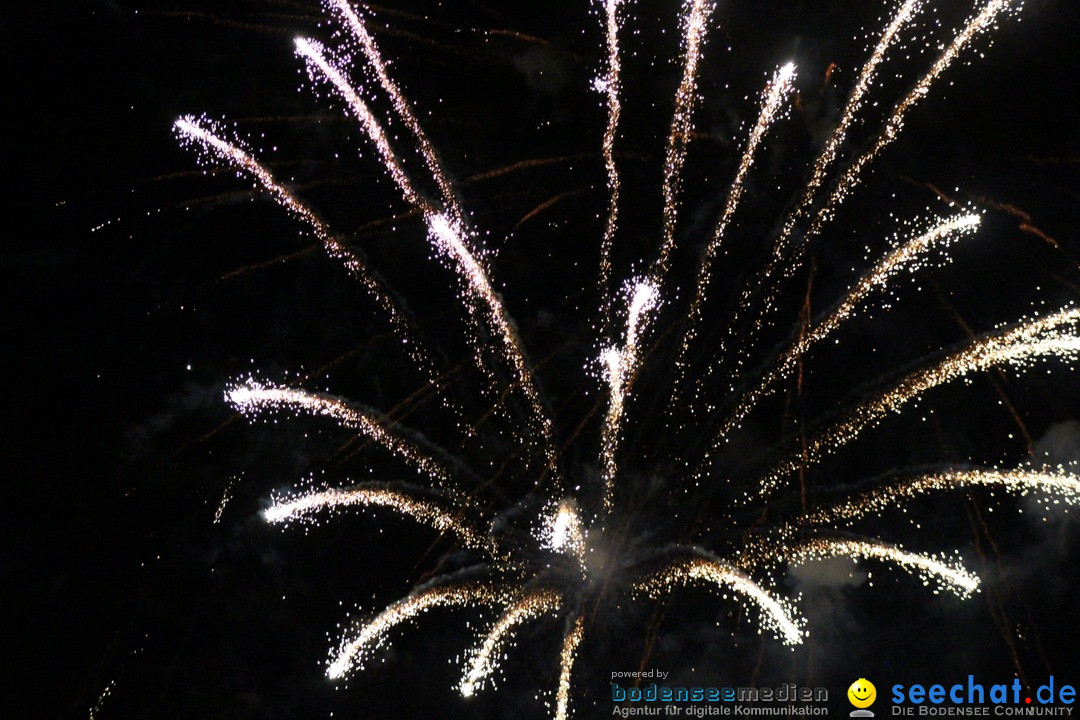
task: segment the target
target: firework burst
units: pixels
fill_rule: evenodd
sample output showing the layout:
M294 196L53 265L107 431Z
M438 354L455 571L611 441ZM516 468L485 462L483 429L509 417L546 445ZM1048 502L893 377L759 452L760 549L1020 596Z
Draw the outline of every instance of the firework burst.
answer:
M453 270L477 370L486 381L478 405L493 406L510 424L518 445L508 463L520 467L483 482L463 458L385 413L333 395L247 379L230 385L225 400L249 418L277 414L327 418L403 463L420 480L392 478L297 491L274 497L264 519L274 523L303 521L349 508L390 510L453 537L467 557L349 630L331 653L326 674L335 680L365 667L400 627L439 607L497 607L497 615L466 655L458 691L467 698L485 689L525 624L556 627L561 638L556 684L548 689L549 707L556 720L572 715L575 660L605 621L589 610L617 596L617 604L658 602L685 585L701 585L746 609L759 628L787 646L799 644L812 632L780 582L788 566L833 557L884 563L964 599L979 589L979 579L954 555L911 551L885 538L857 536L847 527L864 518L885 514L917 496L979 486L1071 503L1080 501L1080 480L1062 469L954 468L868 481L832 505L807 506L764 523L752 511L791 491L792 479L941 386L991 368L1021 370L1043 362L1074 363L1080 356L1080 310L1068 307L997 328L958 348L940 351L894 381L885 381L860 398L842 417L828 419L796 445L779 447L755 479L732 488L701 532L636 531L635 479L643 469L625 469L624 432L636 405L632 393L640 384L661 385L671 403L653 416L691 416L671 409L703 404L709 411L696 440L664 459L663 468L685 468L679 483L713 503L728 480L714 464L724 445L822 342L889 293L897 279L948 259L951 245L978 231L982 216L973 209L913 223L821 316L808 318L754 374L747 370L747 353L780 307L774 300L815 239L824 233L871 163L901 134L906 116L975 41L1021 3L998 0L979 4L888 115L866 150L842 161L851 129L862 122L882 64L920 21L924 2L909 0L897 5L853 84L843 110L773 237L759 239L768 252L746 288L732 293L735 304L730 330L703 368L700 356L723 243L734 227L758 154L787 112L797 82L795 62L781 63L761 92L757 118L741 143L734 176L688 282L678 275L681 188L699 95L699 72L716 11L713 1L687 0L682 12L680 67L659 182L661 215L653 254L638 259L621 295L614 289L623 177L617 162L623 85L620 34L627 9L619 0L603 2L604 68L595 86L604 93L607 122L600 144L608 194L599 251L594 347L600 355L581 359L586 368L600 367L601 422L584 419L574 433L557 428L521 335L503 301L473 222L409 100L395 81L364 15L344 0L326 0L328 14L341 24L340 48L299 37L294 45L314 84L329 87L369 142L393 184L421 224L433 256ZM187 116L175 123L176 134L214 160L228 163L310 228L330 256L342 261L375 300L415 363L442 390L440 355L418 331L403 298L313 210L219 125ZM591 429L596 471L565 467L559 441L576 437ZM718 367L733 368L722 397L713 397L708 375ZM658 316L674 312L684 316L659 332ZM677 419L670 436L684 437L688 421ZM492 409L463 433L477 435ZM391 108L386 118L373 109L380 98ZM419 172L402 158L407 151L419 158ZM404 138L387 129L391 122L404 128Z

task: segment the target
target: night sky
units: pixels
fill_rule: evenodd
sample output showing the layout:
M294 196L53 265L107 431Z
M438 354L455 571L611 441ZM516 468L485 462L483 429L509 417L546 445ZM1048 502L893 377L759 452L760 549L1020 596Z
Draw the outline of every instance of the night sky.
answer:
M313 475L331 484L402 475L400 466L326 421L282 416L252 421L235 416L222 398L228 382L247 375L333 392L384 410L446 448L462 443L451 413L432 395L409 399L426 384L371 301L301 225L222 165L202 165L172 137L171 122L187 112L229 121L267 163L385 274L454 373L449 392L475 422L494 398L471 365L474 341L450 271L431 259L422 223L401 200L362 133L323 88L313 89L291 47L297 34L331 40L335 26L304 0L150 2L48 1L4 5L6 226L0 263L3 308L5 516L0 528L7 667L0 717L87 718L107 687L97 718L540 718L557 680L562 618L524 629L496 691L465 702L454 691L462 655L492 613L436 611L398 635L377 666L337 686L324 678L325 658L348 620L385 607L420 582L468 563L452 540L383 512L342 512L314 527L269 527L259 515L271 496ZM889 304L853 322L806 362L804 381L764 404L720 459L710 489L687 493L674 458L701 447L701 434L665 431L667 385L697 257L718 216L767 76L788 59L799 64L796 105L765 141L734 228L696 363L708 367L740 288L752 278L893 6L878 2L722 0L705 46L672 275L625 435L625 524L646 546L688 536L720 553L738 547L742 534L709 523L802 432L824 427L856 399L997 325L1080 301L1077 75L1080 6L1072 0L1028 0L1022 13L976 43L919 107L782 291L779 318L747 365L754 368L797 328L805 301L816 316L882 253L900 220L948 213L945 197L986 211L981 230L950 253L953 262L899 282ZM567 476L596 493L601 387L595 329L597 260L608 201L600 145L605 119L603 96L591 86L604 64L600 13L588 4L404 0L371 9L377 39L455 181L553 414ZM972 674L987 682L1079 682L1080 525L1073 514L982 492L946 494L911 505L913 518L891 513L858 529L919 551L955 550L983 580L983 591L966 601L932 593L912 577L873 563L797 569L777 581L809 621L810 641L792 652L738 608L702 588L681 591L658 614L649 603L603 603L574 670L576 717L608 717L610 672L657 666L683 685L824 685L844 713L843 690L860 675L878 684L953 682ZM808 503L824 503L886 473L942 465L1080 463L1080 383L1067 363L1045 361L1026 373L992 371L940 389L806 473ZM641 273L660 245L662 159L679 67L677 1L631 2L623 32L625 94L617 154L625 185L614 259L619 282ZM529 505L534 471L514 445L514 400L457 453L495 485L479 490L479 507L513 515ZM887 112L933 60L920 39L895 53L844 153L849 159L868 145ZM949 0L921 30L935 47L970 13L971 3ZM798 488L754 512L774 524L798 510Z

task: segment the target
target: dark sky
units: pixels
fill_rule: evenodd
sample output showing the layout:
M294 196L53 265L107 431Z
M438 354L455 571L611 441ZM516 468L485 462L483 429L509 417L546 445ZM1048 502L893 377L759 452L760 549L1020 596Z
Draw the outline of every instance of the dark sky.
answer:
M401 635L379 666L338 688L323 678L323 662L347 617L381 608L427 577L467 562L449 540L385 514L343 514L310 530L267 527L257 515L271 494L314 474L340 484L401 471L327 423L302 418L274 423L238 421L221 399L226 383L251 371L276 382L311 374L308 385L390 409L424 384L369 300L298 224L230 172L201 173L194 154L178 147L169 127L184 112L229 119L265 160L387 275L451 365L469 359L471 342L449 272L430 261L422 226L395 193L362 135L324 92L312 93L290 44L298 33L331 39L316 3L173 1L142 5L125 1L5 4L0 29L7 67L4 164L8 219L0 260L4 308L6 514L0 532L8 665L3 717L86 717L107 687L97 718L547 717L541 702L556 684L560 620L523 633L498 691L465 704L451 689L480 615L437 613ZM947 211L937 192L986 210L983 229L953 252L953 262L898 285L892 308L855 322L808 363L804 389L763 407L715 472L723 487L743 487L804 429L811 433L856 398L973 333L1080 300L1076 112L1078 7L1072 0L1028 0L1024 12L970 50L924 103L809 255L810 262L785 285L779 321L754 363L796 326L803 299L821 312L878 253L900 220ZM599 14L585 4L407 1L375 9L377 36L483 234L495 280L517 324L554 417L568 475L595 488L600 389L595 373L596 258L607 196L599 150L605 119L601 96L589 87L603 60ZM811 640L795 652L756 632L737 607L702 590L683 592L659 617L646 605L611 605L584 644L575 682L577 717L608 716L607 678L646 659L686 684L825 684L836 697L859 675L879 684L949 682L972 673L988 682L1080 682L1076 604L1079 530L1070 515L974 492L913 506L920 528L890 515L859 530L924 551L956 550L983 579L984 590L966 602L934 595L909 576L867 563L852 575L808 570L778 580L810 620ZM695 256L715 221L766 76L790 58L800 66L797 106L766 142L749 185L698 362L708 363L738 289L749 279L837 114L888 7L882 3L724 1L707 42L686 174L673 291L657 321L658 337L627 432L628 525L644 543L666 543L725 513L730 498L721 490L683 494L676 460L700 438L663 432L665 389ZM1080 461L1080 386L1065 363L1044 363L1024 375L991 373L943 389L808 473L810 503L824 502L867 477L924 465ZM624 32L624 117L618 153L626 184L615 272L621 280L641 271L660 241L660 165L678 70L677 2L632 2ZM481 498L484 511L527 506L506 421L494 421L460 451L464 460L500 481ZM886 111L932 60L913 42L909 58L890 62L846 154L865 148ZM442 444L458 443L452 417L428 398L401 417ZM465 370L452 387L474 420L491 405L479 374ZM968 2L947 2L926 31L936 44L967 15ZM744 529L713 528L694 539L720 552L738 547ZM763 510L766 523L793 511L790 496ZM522 160L543 160L496 177L484 175Z

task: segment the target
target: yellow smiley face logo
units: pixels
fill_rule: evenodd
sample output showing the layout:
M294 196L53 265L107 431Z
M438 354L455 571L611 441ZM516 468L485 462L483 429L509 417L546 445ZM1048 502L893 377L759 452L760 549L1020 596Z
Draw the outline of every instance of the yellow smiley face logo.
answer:
M847 694L849 700L854 707L859 708L866 708L873 704L876 698L876 689L874 685L864 678L860 678L853 683L848 689Z

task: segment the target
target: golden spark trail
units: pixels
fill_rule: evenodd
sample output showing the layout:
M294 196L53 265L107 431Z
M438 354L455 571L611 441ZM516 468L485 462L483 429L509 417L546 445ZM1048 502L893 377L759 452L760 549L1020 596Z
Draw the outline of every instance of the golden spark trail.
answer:
M575 618L573 626L565 635L560 656L560 673L558 689L556 695L556 705L555 720L568 720L570 713L569 709L571 676L573 664L576 658L577 649L583 637L584 629L584 619L580 615Z
M363 434L435 480L444 483L452 479L452 474L433 459L423 454L410 442L390 432L381 419L357 409L339 398L292 388L267 386L254 382L249 382L226 390L225 400L245 415L277 409L302 410L315 415L332 418L345 427Z
M834 525L841 522L856 520L869 515L900 507L904 501L929 493L976 487L1004 490L1022 496L1038 494L1061 500L1070 505L1080 504L1080 476L1060 471L991 470L955 470L921 475L876 489L863 496L831 508L819 510L807 516L802 522L814 525Z
M372 651L386 644L389 632L400 625L435 607L444 606L456 607L494 604L504 601L505 591L483 582L473 582L433 588L418 592L392 604L381 613L361 627L352 640L344 640L328 665L327 674L330 679L340 679L353 668L363 670L365 662Z
M657 599L670 593L676 589L691 583L701 581L720 587L728 587L737 594L747 598L757 605L761 612L761 626L774 632L788 645L801 644L804 634L801 621L796 620L792 610L739 570L720 561L704 557L693 557L678 560L636 585L635 589Z
M362 259L343 245L325 223L307 206L276 180L272 173L247 152L234 144L230 143L200 124L191 115L175 120L174 127L182 137L211 151L253 177L274 199L278 204L309 225L329 256L343 263L350 274L360 282L388 317L407 345L407 353L429 375L433 373L434 364L429 356L412 337L408 321L390 295L368 269Z
M423 211L430 236L436 248L451 258L470 291L486 310L487 318L500 339L516 380L530 404L536 429L542 437L549 470L557 477L557 468L551 433L550 421L546 415L515 330L498 296L492 288L487 272L467 245L466 236L458 222L433 208L417 194L387 138L383 129L366 104L339 71L328 62L317 44L301 38L296 41L296 46L301 55L309 61L309 68L318 71L337 88L365 129L384 161L385 166L406 200Z
M928 368L912 373L893 388L855 410L850 417L809 441L804 449L782 462L761 481L760 494L767 494L778 487L785 476L804 465L814 464L848 443L867 427L874 426L889 414L899 412L902 407L927 391L955 379L999 365L1023 368L1040 359L1058 359L1074 361L1080 358L1080 336L1067 333L1063 328L1069 327L1075 332L1080 322L1080 309L1067 309L1046 317L1029 321L1013 328L984 337Z
M658 279L667 272L673 247L678 207L678 196L681 183L681 171L685 160L687 144L692 127L691 117L696 100L698 68L701 57L701 48L714 5L710 0L686 0L689 7L684 19L684 61L682 78L676 94L674 111L666 151L662 185L663 207L663 238L658 257L654 265L653 276Z
M492 549L492 545L484 535L464 522L461 517L441 507L434 502L422 499L414 492L381 484L364 484L346 488L312 492L285 500L277 500L263 514L266 521L272 523L288 522L307 517L315 513L347 506L369 506L384 507L429 525L441 532L452 532L468 546L481 549Z
M382 160L385 168L402 193L406 201L415 206L425 208L429 207L416 191L389 141L383 128L366 103L343 75L326 58L321 45L307 38L295 38L295 45L297 52L306 62L313 76L318 72L338 90L374 145Z
M492 675L498 666L496 655L502 653L515 627L523 623L534 620L545 614L554 612L560 608L562 601L561 594L553 590L533 591L514 603L499 619L486 635L481 646L472 652L472 660L458 689L464 697L471 697L480 689L484 680Z
M927 252L934 248L946 246L963 234L972 233L978 228L982 217L977 214L968 214L941 221L928 231L919 235L887 255L857 282L835 309L795 341L782 355L752 390L743 395L735 409L723 423L714 441L714 446L741 423L757 403L772 392L775 383L791 374L800 359L814 345L833 333L841 324L854 316L860 306L873 291L884 289L892 279L903 270L917 271Z
M897 104L879 136L871 148L854 161L844 172L831 195L815 217L806 237L816 236L824 225L832 219L838 206L857 186L862 170L899 136L903 128L906 113L928 94L933 84L951 65L967 45L979 34L990 28L1001 13L1020 4L1014 0L990 0L979 13L969 20L930 69L907 95Z
M518 384L530 403L535 428L541 435L548 468L554 479L558 481L557 459L552 434L551 421L544 409L531 372L523 354L514 325L497 294L492 287L486 272L466 245L463 234L452 219L442 214L430 214L427 218L429 233L438 248L454 260L461 274L466 278L468 286L486 310L489 323L498 334Z
M800 198L786 219L781 232L774 244L771 258L765 274L769 276L786 255L788 242L797 224L803 217L813 201L838 153L840 147L846 139L847 132L862 107L866 95L872 87L879 66L898 37L901 30L921 9L923 0L906 0L883 32L869 58L862 68L839 120L824 148L816 160L809 179Z
M608 177L609 201L609 211L601 246L600 279L602 326L606 326L610 302L611 250L613 238L617 227L620 186L620 178L614 156L614 145L621 113L620 93L621 87L621 64L618 40L619 20L618 11L623 0L605 0L605 25L608 56L608 66L603 85L606 96L608 113L607 122L602 144L604 162Z
M720 246L725 232L742 197L745 177L753 165L757 149L769 128L776 119L784 101L791 93L796 75L796 66L791 62L777 70L763 93L761 109L756 123L750 134L735 177L730 187L722 215L702 256L698 271L695 294L691 304L681 345L676 363L677 375L674 387L677 392L687 368L686 356L697 334L697 329L716 254Z
M655 309L659 300L658 289L652 281L639 281L633 286L631 299L629 303L625 344L622 348L607 348L602 356L610 392L610 400L601 439L601 453L604 470L604 489L603 506L605 512L610 512L613 506L614 483L617 470L617 449L626 396L639 368L639 339L644 323Z
M908 552L898 547L882 543L845 539L827 539L815 538L788 551L782 551L790 561L796 563L807 560L816 560L832 557L875 559L896 565L914 574L922 580L924 585L929 585L931 578L935 579L942 587L950 590L963 600L979 589L980 581L977 576L958 565L947 564L931 556Z
M440 190L444 203L457 220L464 222L464 215L432 143L427 136L412 109L410 104L388 73L385 62L372 35L363 20L346 0L327 0L329 6L340 14L358 42L369 64L374 71L380 85L389 97L396 112L413 134L429 171Z

